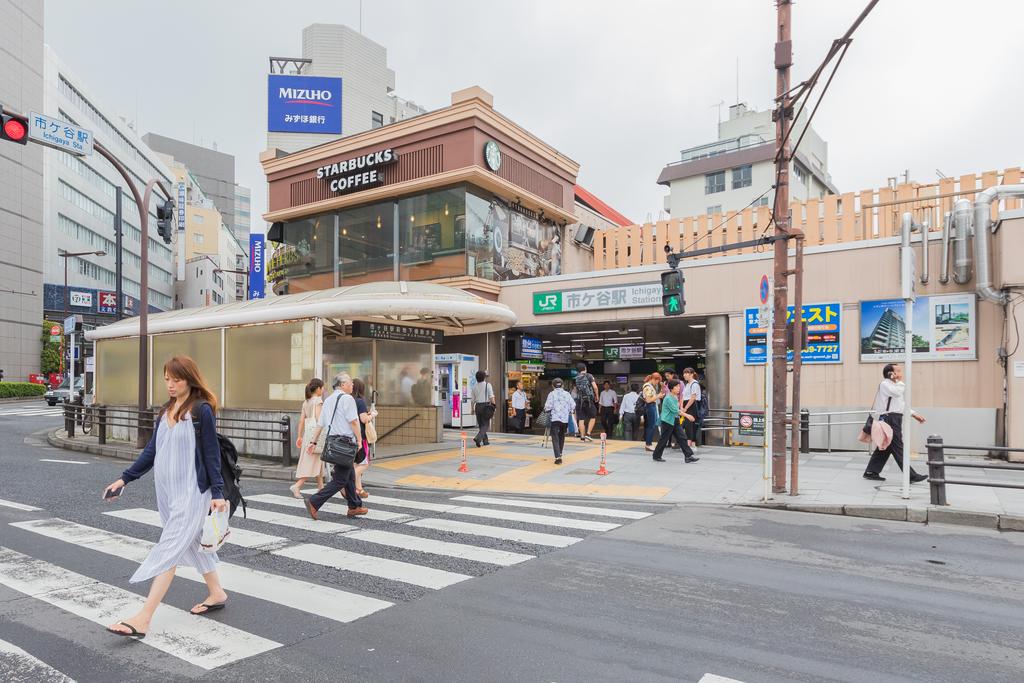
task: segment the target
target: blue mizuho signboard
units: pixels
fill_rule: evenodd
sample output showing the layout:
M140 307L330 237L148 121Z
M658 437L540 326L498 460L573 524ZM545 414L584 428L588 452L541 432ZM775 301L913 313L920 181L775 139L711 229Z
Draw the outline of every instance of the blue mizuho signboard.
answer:
M342 133L342 78L290 75L268 75L268 131L283 132L338 134Z
M251 232L250 237L249 293L248 291L248 300L265 298L265 235Z

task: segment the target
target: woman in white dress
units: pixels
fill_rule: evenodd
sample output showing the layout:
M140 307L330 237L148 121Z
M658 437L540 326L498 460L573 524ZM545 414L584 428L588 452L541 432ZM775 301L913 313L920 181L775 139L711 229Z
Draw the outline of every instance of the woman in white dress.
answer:
M217 554L201 552L200 543L204 520L209 512L227 510L220 467L220 452L216 434L216 418L217 400L201 375L196 362L186 356L176 356L164 364L164 379L169 399L163 406L152 437L135 462L114 482L106 488L104 498L108 501L116 500L126 485L154 469L157 501L162 527L160 539L131 578L132 583L154 579L143 607L136 615L106 627L114 634L142 639L146 635L153 615L171 585L178 565L194 567L201 573L208 589L208 597L190 610L196 616L224 608L227 599L216 570ZM193 416L198 416L199 428L193 425Z
M319 420L323 402L322 396L324 387L323 380L314 377L307 385L305 389L305 400L302 404L300 422L298 428L299 437L296 444L299 449L300 457L295 476L297 480L290 488L295 498L301 498L300 489L308 478L316 477L318 490L322 489L324 485L324 464L320 459L321 444L311 452L302 446L310 440Z

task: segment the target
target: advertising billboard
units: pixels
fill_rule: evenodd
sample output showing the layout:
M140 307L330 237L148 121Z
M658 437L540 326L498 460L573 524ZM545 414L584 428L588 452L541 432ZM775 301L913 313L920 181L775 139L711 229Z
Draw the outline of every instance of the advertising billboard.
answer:
M271 74L268 78L268 131L277 132L340 134L342 130L342 79L329 77Z
M265 298L265 288L266 284L265 273L265 235L256 233L250 233L250 250L249 283L248 300Z
M524 335L520 337L519 358L526 359L543 359L543 351L542 342L540 338Z
M841 349L841 304L837 302L831 303L809 303L803 305L803 321L807 328L808 345L801 352L801 362L821 364L842 362ZM768 342L769 332L759 319L759 308L753 307L744 310L745 346L744 363L750 365L763 364L768 356ZM794 313L794 306L788 307L787 320L792 321ZM787 349L787 361L793 361L793 349Z
M937 296L919 296L913 306L913 347L915 361L976 360L976 312L974 293ZM865 362L898 362L904 359L906 309L903 298L860 302L860 361Z

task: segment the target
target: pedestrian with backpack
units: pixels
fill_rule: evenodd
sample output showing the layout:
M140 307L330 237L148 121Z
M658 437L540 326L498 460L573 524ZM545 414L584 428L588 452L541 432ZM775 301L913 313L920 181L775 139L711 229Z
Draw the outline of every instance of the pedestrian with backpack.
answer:
M586 364L582 361L577 364L578 373L575 380L578 398L576 409L576 417L578 421L580 441L588 442L592 441L590 434L594 427L598 412L597 402L598 390L596 380L592 374L588 373Z
M684 419L682 426L689 446L691 450L696 444L697 433L696 432L698 416L697 408L702 397L701 387L697 379L697 372L691 367L686 367L683 372L684 385L681 397L683 405L681 412L687 414L691 419Z
M205 519L210 512L226 512L230 506L225 499L220 447L216 430L217 399L201 374L194 360L186 356L175 356L164 364L163 371L168 400L161 409L149 442L132 465L104 490L104 499L109 502L117 500L127 484L154 470L157 501L162 527L160 538L147 557L129 580L132 584L154 578L143 607L137 614L108 626L106 630L119 636L141 639L145 637L154 614L169 589L178 566L194 567L207 583L207 597L192 608L191 613L197 616L224 609L228 597L221 585L216 568L218 561L216 553L203 552L200 543ZM198 430L192 424L199 421Z

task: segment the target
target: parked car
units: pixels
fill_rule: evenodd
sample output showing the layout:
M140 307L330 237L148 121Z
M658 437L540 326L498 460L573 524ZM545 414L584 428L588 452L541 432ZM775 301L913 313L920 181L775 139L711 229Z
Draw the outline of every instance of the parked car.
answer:
M49 406L54 406L59 402L68 402L72 396L69 390L69 382L66 378L60 385L45 392L44 399ZM79 376L75 378L75 392L78 393L84 389L84 377Z

